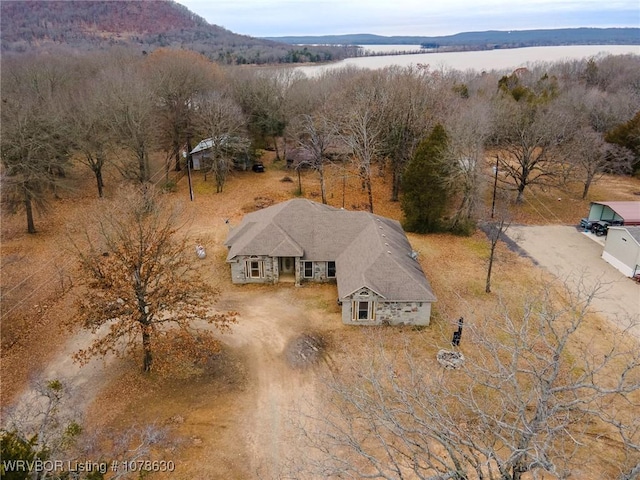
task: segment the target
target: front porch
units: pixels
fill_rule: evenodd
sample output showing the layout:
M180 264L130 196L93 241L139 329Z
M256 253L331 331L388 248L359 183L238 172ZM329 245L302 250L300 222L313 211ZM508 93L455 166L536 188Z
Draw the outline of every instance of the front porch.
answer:
M296 276L296 257L278 257L277 261L278 265L278 282L283 283L294 283L298 284Z

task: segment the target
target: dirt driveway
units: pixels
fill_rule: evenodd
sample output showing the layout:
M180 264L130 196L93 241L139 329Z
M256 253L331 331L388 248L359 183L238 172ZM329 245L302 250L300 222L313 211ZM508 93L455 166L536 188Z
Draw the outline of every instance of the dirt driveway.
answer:
M619 327L624 329L632 320L636 324L628 330L640 339L640 287L601 258L603 246L571 226L553 225L555 226L513 226L506 232L508 237L513 240L538 264L560 279L582 278L584 285L587 289L593 288L599 283L603 285L602 293L594 300L593 307Z

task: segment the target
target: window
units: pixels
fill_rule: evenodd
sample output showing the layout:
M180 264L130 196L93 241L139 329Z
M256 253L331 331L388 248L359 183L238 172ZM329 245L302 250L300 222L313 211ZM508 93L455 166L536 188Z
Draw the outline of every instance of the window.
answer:
M352 317L353 321L370 321L375 319L374 302L355 300L352 303Z
M369 309L369 302L363 301L359 301L358 304L358 320L366 320L368 319Z
M335 278L336 276L336 266L334 261L329 261L327 264L327 277L330 278Z
M313 276L313 262L307 261L305 262L304 263L304 278L312 278Z
M250 278L262 278L264 275L264 262L259 260L250 260L246 262L245 272L246 270L246 276Z
M250 267L250 275L252 278L256 278L260 277L260 262L256 261L252 261Z

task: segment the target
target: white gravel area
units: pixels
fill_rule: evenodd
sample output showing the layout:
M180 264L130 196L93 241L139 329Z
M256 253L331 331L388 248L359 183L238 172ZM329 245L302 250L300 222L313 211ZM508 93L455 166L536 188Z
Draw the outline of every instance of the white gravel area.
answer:
M601 258L605 238L582 233L574 226L553 225L551 226L511 226L505 234L540 266L546 269L560 279L572 278L576 279L581 277L586 288L594 288L599 284L603 285L602 291L594 301L592 306L619 328L627 331L640 339L640 285L624 275ZM629 328L630 322L635 323Z

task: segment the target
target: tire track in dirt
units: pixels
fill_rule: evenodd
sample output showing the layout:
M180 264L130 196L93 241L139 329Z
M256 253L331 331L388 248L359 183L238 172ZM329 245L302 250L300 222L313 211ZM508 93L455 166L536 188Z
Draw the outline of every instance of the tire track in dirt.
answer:
M274 286L272 292L261 292L255 296L246 292L228 295L223 307L239 311L239 322L233 328L233 333L221 338L228 347L241 349L248 359L250 383L248 399L238 408L243 411L243 419L237 427L244 430L247 452L251 462L250 472L258 478L277 478L285 470L288 459L286 454L290 451L296 434L290 421L292 413L308 403L314 396L314 372L310 369L302 371L291 368L286 362L283 353L289 340L306 331L315 323L312 317L318 313L303 309L304 303L296 302L293 286Z

